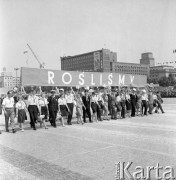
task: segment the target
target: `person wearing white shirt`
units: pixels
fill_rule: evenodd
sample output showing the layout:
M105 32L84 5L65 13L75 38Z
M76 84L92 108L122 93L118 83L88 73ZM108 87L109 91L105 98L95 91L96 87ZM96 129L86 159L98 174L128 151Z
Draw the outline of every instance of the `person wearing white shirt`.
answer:
M126 103L125 90L123 89L122 88L120 93L121 103L121 118L125 118L126 111L126 107L125 109L126 106Z
M72 92L72 89L69 90L67 95L65 95L65 98L67 103L68 109L69 107L68 120L67 121L68 125L72 125L71 120L72 122L73 109L74 105L73 107L74 100L74 96Z
M96 95L95 92L92 92L91 101L91 108L93 113L92 118L92 122L93 120L93 119L97 122L98 122L97 119L97 112L98 104L98 100Z
M6 132L9 132L9 117L10 119L10 123L12 128L12 132L14 133L17 131L13 128L15 128L14 121L15 116L14 107L14 100L12 91L8 91L7 93L7 97L5 98L4 99L2 103L4 113L5 117L5 124Z
M36 91L34 90L33 89L28 97L28 102L29 104L28 109L30 117L30 120L31 128L33 128L33 130L36 130L35 124L38 118L39 109L38 98L35 94L36 94Z
M58 100L58 109L61 116L61 121L63 128L65 125L64 126L64 121L63 117L68 115L69 109L67 105L66 98L65 100L65 95L63 92Z
M146 115L148 115L147 112L148 106L147 102L148 100L148 96L146 92L146 90L142 90L142 94L141 98L142 102L142 110L144 107L144 115L148 116Z
M102 111L104 107L103 105L104 101L102 97L102 93L100 92L98 92L97 96L96 94L97 98L98 105L97 108L97 118L99 121L103 121L101 117Z
M45 99L45 94L43 93L42 92L41 96L38 101L39 106L40 118L40 127L42 127L42 123L44 125L45 129L48 129L48 127L47 127L45 122L48 118L48 113L49 115L48 110L48 102L46 98Z
M16 104L16 115L19 125L20 128L23 133L24 131L23 125L26 118L27 107L26 106L25 101L24 103L23 98L20 94L18 97L19 99L17 103Z

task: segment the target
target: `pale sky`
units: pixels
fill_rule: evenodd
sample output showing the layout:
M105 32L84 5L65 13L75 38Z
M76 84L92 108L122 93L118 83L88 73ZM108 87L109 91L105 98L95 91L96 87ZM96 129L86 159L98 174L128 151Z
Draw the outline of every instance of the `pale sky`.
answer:
M176 49L176 0L0 0L0 73L3 67L7 67L7 71L14 71L14 67L32 67L36 68L40 67L29 50L28 57L23 52L28 49L26 44L29 43L41 62L45 62L45 68L54 69L60 69L60 56L67 55L65 56L80 54L104 48L117 52L117 61L138 63L142 52L152 52L156 62L176 61L176 53L173 55L173 49ZM28 58L28 65L26 62Z

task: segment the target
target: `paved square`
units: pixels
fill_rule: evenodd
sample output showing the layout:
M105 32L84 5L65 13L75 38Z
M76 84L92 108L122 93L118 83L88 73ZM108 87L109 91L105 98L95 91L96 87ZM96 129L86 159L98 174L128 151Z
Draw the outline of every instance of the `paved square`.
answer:
M41 129L34 131L29 128L29 123L27 120L25 132L21 132L19 131L15 134L3 132L0 136L0 179L8 180L17 179L17 180L24 179L35 180L39 179L78 180L90 179L103 180L115 180L116 173L115 168L115 162L134 162L131 171L133 171L136 165L144 167L149 166L156 166L157 163L164 167L169 165L173 167L176 175L176 103L175 99L164 99L164 103L163 106L166 113L164 114L155 114L144 117L140 117L121 119L81 125L74 124L66 127L59 126L55 129L51 127L47 130ZM0 119L0 129L4 130L4 118L1 114ZM155 174L151 173L154 180Z

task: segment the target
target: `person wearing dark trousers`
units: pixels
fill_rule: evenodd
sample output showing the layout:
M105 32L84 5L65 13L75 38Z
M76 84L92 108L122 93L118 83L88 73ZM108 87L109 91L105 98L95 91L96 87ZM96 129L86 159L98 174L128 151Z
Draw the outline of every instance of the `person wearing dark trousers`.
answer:
M103 104L104 102L101 94L100 93L96 93L98 105L97 103L97 118L99 121L103 121L101 117L103 108Z
M135 117L136 109L137 99L136 90L134 87L133 90L132 94L130 94L131 104L131 117Z
M48 101L49 118L49 120L52 126L55 128L57 127L56 124L56 120L58 109L58 100L55 95L55 91L53 90L51 90L51 96L49 96L47 101Z
M0 116L2 113L2 104L3 100L4 99L0 98Z
M72 125L72 121L71 123L72 119L73 112L74 104L73 106L74 100L74 96L72 92L72 89L69 89L68 93L65 95L65 100L66 98L67 105L69 109L68 116L67 124L70 125Z
M126 114L125 110L126 102L123 98L121 101L121 108L122 106L121 111L121 117L124 118L125 118L125 112Z
M126 110L126 100L125 93L124 89L122 89L120 94L121 102L120 101L121 105L121 118L125 118Z
M35 123L37 122L38 116L39 111L38 98L35 94L37 93L35 92L37 91L33 90L29 93L31 94L28 96L28 102L29 104L28 109L30 117L30 124L32 129L33 127L33 130L37 130L36 129Z
M83 108L83 119L84 123L88 123L86 121L86 113L87 113L89 120L89 122L92 122L91 118L90 103L90 97L88 93L88 90L85 90L85 94L86 95L82 96L83 105L84 103L85 108Z
M148 100L149 112L148 110L149 114L152 114L153 112L154 107L153 106L154 102L153 95L152 91L150 89L148 96Z
M146 90L142 90L142 94L141 98L142 102L142 112L144 108L144 110L143 114L147 116L148 115L147 111L148 107L148 96L146 92Z
M159 90L156 94L157 96L157 107L156 112L158 113L159 108L163 114L164 113L165 113L162 107L163 99L162 100Z
M111 108L111 119L115 119L116 121L117 117L117 113L116 100L116 93L114 91L111 93L110 99L111 99L110 103L112 104L110 104L111 106L110 110Z

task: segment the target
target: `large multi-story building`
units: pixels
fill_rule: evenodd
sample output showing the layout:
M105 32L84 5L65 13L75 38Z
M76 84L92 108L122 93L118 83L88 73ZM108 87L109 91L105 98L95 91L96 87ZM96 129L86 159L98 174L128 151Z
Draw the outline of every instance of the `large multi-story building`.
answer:
M71 56L61 57L61 70L80 71L89 71L108 72L114 72L126 74L146 75L148 75L149 71L149 65L147 64L127 63L117 61L117 53L111 51L107 49L102 49L100 50L99 50L87 53Z
M126 74L144 75L147 75L148 77L149 73L149 66L144 64L132 63L116 62L110 64L112 64L112 72L114 72Z
M117 54L114 52L109 51L111 50L106 49L103 49L99 50L86 53L73 56L71 56L61 57L61 68L62 70L79 71L86 71L109 72L111 67L110 66L110 62L117 62Z
M20 77L13 77L11 72L2 72L0 78L0 87L11 88L18 86L21 84L20 79Z
M150 52L146 52L148 53L142 53L141 55L140 64L149 65L147 66L151 67L155 66L155 59L153 58L153 54Z
M158 66L150 67L150 79L153 80L157 81L162 78L165 77L169 77L169 73L170 75L171 73L176 80L176 68L175 70L174 66L164 65L160 65L162 66Z

